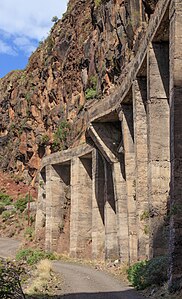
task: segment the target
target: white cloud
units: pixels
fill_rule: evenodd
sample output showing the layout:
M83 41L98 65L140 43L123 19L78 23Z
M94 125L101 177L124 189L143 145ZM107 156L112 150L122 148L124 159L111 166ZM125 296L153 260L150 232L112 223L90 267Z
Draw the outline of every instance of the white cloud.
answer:
M0 29L10 34L14 35L16 34L25 36L39 40L46 36L52 24L51 20L53 16L57 15L61 19L62 14L66 9L67 4L68 0L50 0L52 1L38 0L25 1L23 0L0 0Z
M47 0L49 1L41 0L33 0L29 1L19 0L0 0L0 53L5 53L11 55L16 55L16 49L22 50L26 55L30 55L36 48L35 41L39 41L46 37L50 29L53 24L51 20L53 16L58 16L59 19L66 10L68 0ZM10 41L14 46L9 46Z
M15 37L13 40L14 45L19 49L22 50L28 57L34 50L35 52L36 46L32 40L24 36Z
M12 47L6 43L4 41L0 40L0 53L3 54L7 54L15 56L17 55L17 52L12 48L14 47Z

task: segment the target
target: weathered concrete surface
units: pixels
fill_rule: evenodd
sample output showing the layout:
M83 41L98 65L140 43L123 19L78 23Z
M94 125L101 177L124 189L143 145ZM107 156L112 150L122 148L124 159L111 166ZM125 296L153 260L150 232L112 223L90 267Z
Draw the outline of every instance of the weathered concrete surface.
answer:
M117 87L114 87L113 93L109 96L104 98L90 108L88 112L88 118L89 122L98 121L105 117L113 111L115 111L120 105L121 101L124 101L131 88L133 82L136 78L142 66L144 60L147 54L148 48L149 43L151 42L155 35L159 27L168 7L171 0L160 0L157 5L157 7L154 13L151 17L149 24L144 37L140 43L135 56L123 71L119 81L122 84Z
M59 151L53 154L47 156L42 159L41 165L41 169L42 169L47 165L51 165L58 164L66 162L69 162L72 157L83 156L88 154L91 152L92 148L90 145L84 144L81 146L80 146L63 151Z
M169 193L170 163L169 132L170 132L169 125L169 46L167 42L163 42L159 43L153 43L150 47L148 54L148 88L147 111L148 133L148 188L149 186L148 192L150 223L148 233L150 237L150 257L158 255L162 255L166 253L168 243L164 218L167 212L167 205Z
M147 135L147 114L146 110L147 94L147 80L146 76L136 78L133 87L133 108L134 130L134 136L135 144L134 142L135 152L135 163L136 171L135 175L136 183L136 204L137 224L138 246L138 260L149 258L149 236L145 233L145 229L149 224L149 214L148 191L148 158Z
M116 209L117 221L117 227L118 247L118 255L121 262L126 263L124 262L129 262L129 239L128 218L128 210L127 199L126 178L124 160L123 155L121 158L120 156L120 161L113 163L112 167L113 177L114 188L115 200Z
M117 228L117 221L116 208L116 204L114 190L113 178L112 173L112 169L110 164L104 160L104 179L105 177L104 186L104 191L105 211L104 219L105 221L105 258L107 259L114 260L118 258L118 249Z
M170 142L171 152L171 181L170 198L171 196L170 205L170 213L171 217L170 222L170 255L171 259L170 268L170 284L172 289L176 289L181 288L182 278L182 261L181 257L182 247L182 128L181 124L182 106L182 78L181 74L182 64L182 32L180 28L182 27L182 2L178 0L172 0L170 8L170 106L171 138Z
M119 121L116 120L115 122L94 123L89 126L88 128L88 132L93 141L102 154L109 163L116 162L117 162L119 158L119 154L118 149L120 144L121 138L120 126Z
M132 103L127 105L122 105L120 116L122 130L124 150L125 169L126 177L127 200L128 218L129 246L129 262L133 262L137 260L137 237L136 214L136 192L135 187L136 189L135 172L135 164L134 141L134 133L133 128L134 130L133 119L133 108Z
M74 257L91 257L91 245L92 237L91 239L92 231L92 163L91 159L85 158L81 158L77 157L72 159L71 168L71 204L70 227L70 255Z
M104 165L102 156L101 156L97 150L93 150L92 161L92 214L92 258L97 259L101 259L101 260L105 258L105 229L104 208L105 204L104 195Z
M69 166L63 165L62 166L58 165L53 166L49 165L46 168L46 182L47 180L46 187L46 235L45 246L46 250L50 251L54 251L57 249L57 245L60 233L64 225L64 207L67 201L66 194L66 190L70 183L70 171Z

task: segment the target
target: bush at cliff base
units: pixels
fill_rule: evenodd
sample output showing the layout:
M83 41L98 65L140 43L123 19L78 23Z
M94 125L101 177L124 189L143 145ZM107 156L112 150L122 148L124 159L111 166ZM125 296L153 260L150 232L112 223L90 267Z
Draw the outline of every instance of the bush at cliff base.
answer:
M41 250L37 249L34 249L29 248L25 249L21 249L16 255L16 260L18 261L22 261L27 262L27 264L31 265L35 264L41 260L45 259L54 260L56 259L56 256L51 252L45 252Z
M161 285L165 282L167 281L167 272L168 258L164 256L161 256L154 258L149 261L141 261L136 263L130 267L129 266L128 273L128 279L131 284L139 290L141 290L146 288L152 285Z

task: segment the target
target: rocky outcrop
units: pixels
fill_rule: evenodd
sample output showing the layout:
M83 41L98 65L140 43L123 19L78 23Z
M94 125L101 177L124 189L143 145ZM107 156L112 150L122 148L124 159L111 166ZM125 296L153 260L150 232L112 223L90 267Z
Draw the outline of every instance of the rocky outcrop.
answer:
M39 45L38 49L33 53L25 70L21 71L13 71L0 80L0 167L5 170L12 171L17 175L31 181L35 178L40 165L41 158L50 153L83 143L85 139L84 135L85 129L85 111L96 101L105 94L109 94L113 87L117 82L122 70L134 55L147 25L147 19L145 11L148 4L152 12L155 1L132 1L112 0L106 1L80 0L74 1L70 0L66 14L53 27L47 39Z

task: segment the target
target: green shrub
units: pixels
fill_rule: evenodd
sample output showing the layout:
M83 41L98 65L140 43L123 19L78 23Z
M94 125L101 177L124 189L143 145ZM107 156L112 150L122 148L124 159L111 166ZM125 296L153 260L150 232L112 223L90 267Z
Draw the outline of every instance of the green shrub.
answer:
M59 20L57 16L53 16L51 20L53 23L59 22L57 21Z
M85 97L87 100L95 98L97 95L97 91L96 90L92 88L87 88L89 89L86 89L85 93Z
M155 258L154 258L147 262L146 268L145 270L146 282L149 286L153 284L160 285L162 285L168 278L167 274L168 268L168 258L165 256L160 256Z
M138 262L131 266L128 270L128 279L131 283L132 285L138 289L145 289L145 288L155 284L160 285L167 281L167 257L161 256L159 257L153 258L152 260L148 261L142 261Z
M41 145L45 144L46 146L48 144L50 139L48 135L47 134L43 134L45 135L42 135L40 143Z
M97 7L101 4L102 0L94 0L95 6Z
M21 249L16 255L16 260L19 261L25 261L30 265L36 264L38 262L43 259L47 259L52 260L56 259L55 255L53 253L49 252L45 252L40 250L28 249Z
M147 211L143 211L143 212L140 216L140 220L143 221L147 220L148 218L149 220L150 215L149 211L145 210Z
M24 236L28 238L32 238L34 234L34 229L31 227L27 227L25 231Z
M7 210L3 211L1 215L3 220L6 221L10 218L10 216L14 214L14 212L12 211L5 211Z
M5 207L0 205L0 215L5 211Z
M70 131L70 128L69 124L66 120L62 120L64 121L61 121L58 127L53 136L53 142L52 147L56 150L62 149L62 148L64 144L67 140L68 135Z
M12 202L12 198L8 195L2 192L0 192L0 207L10 205Z
M61 141L61 142L66 140L67 134L69 130L69 125L67 121L62 121L59 125L56 132L54 134L55 138Z
M16 209L20 211L21 212L23 212L26 208L27 204L29 201L29 195L27 194L24 198L20 198L16 201L14 205ZM34 201L33 200L31 196L30 197L30 202Z
M144 275L144 270L146 266L147 262L148 261L141 261L136 263L130 267L129 266L128 273L128 279L131 283L132 285L138 289L142 289L145 288L144 281L145 280Z
M95 76L91 76L88 81L88 87L85 91L85 97L87 100L92 99L97 97L97 77Z

